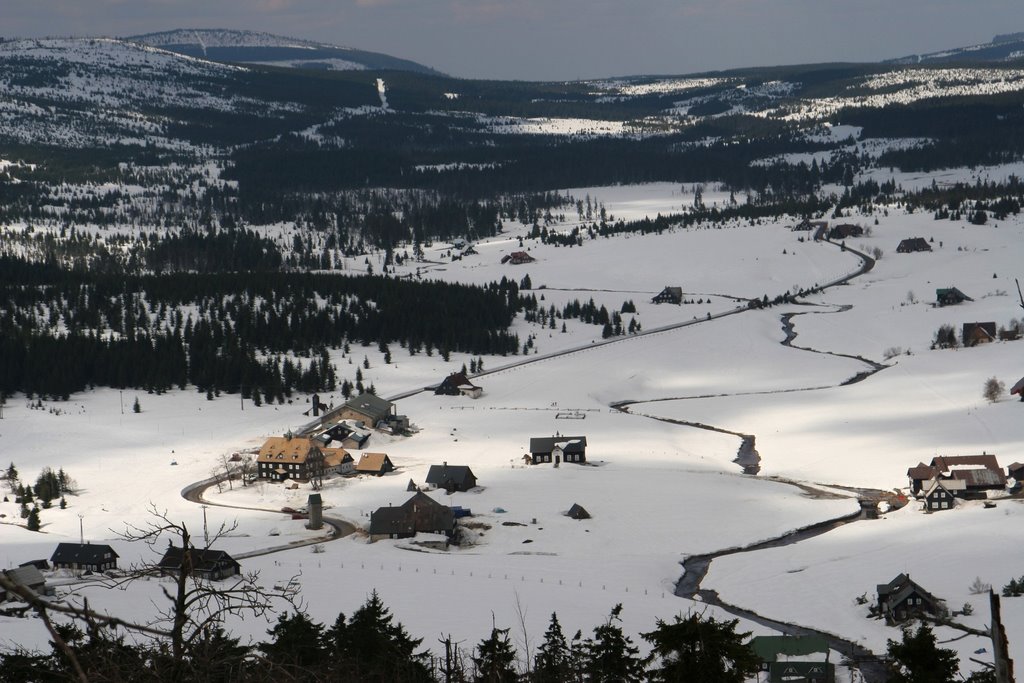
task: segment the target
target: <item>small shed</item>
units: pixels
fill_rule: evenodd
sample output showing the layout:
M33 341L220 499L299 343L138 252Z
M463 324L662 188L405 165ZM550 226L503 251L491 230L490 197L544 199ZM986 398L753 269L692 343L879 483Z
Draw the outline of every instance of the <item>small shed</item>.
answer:
M31 564L27 564L14 569L6 570L3 572L6 578L17 586L27 588L40 595L47 595L53 593L52 589L47 587L45 579L37 567ZM9 595L2 589L0 589L0 601L9 599L14 600L20 599L17 595Z
M576 520L590 519L591 517L590 513L582 506L575 502L566 513L566 516Z

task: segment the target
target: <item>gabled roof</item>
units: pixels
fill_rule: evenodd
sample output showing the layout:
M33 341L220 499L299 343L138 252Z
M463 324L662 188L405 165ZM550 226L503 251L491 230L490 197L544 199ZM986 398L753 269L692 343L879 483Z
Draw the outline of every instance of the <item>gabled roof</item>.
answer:
M382 453L363 453L355 467L355 470L361 472L381 472L390 464L390 460L386 454Z
M531 438L530 443L530 453L548 453L552 452L555 446L560 445L564 453L584 453L587 445L586 436L556 436L554 437L539 437Z
M588 519L592 518L587 510L575 502L565 515L577 520Z
M89 565L101 564L118 557L117 553L108 545L103 544L59 543L50 560L52 564L66 564ZM109 552L110 557L106 556Z
M193 568L196 572L207 573L212 572L223 566L241 567L227 552L221 550L190 548L190 557ZM181 569L184 557L183 547L170 546L156 566L160 569L170 571L177 571Z
M45 579L37 567L32 564L4 571L5 576L12 582L20 586L24 586L36 590L45 585Z
M368 416L375 422L388 416L394 408L394 404L373 394L365 393L348 400L344 405L344 407Z
M316 439L292 436L269 437L260 449L257 459L257 463L304 463L319 443Z
M347 451L342 448L322 448L324 455L324 466L327 468L336 467L347 462L355 461Z
M425 479L426 483L441 487L445 487L449 481L459 487L469 480L475 482L475 478L469 466L444 464L442 465L431 465Z
M966 491L967 486L966 482L960 479L946 479L934 478L923 488L923 493L925 497L929 497L938 489L942 489L949 493Z
M932 467L948 476L966 481L969 486L991 486L1004 485L1006 477L994 454L983 454L979 455L957 456L937 456L932 459Z
M938 604L939 600L933 595L911 580L907 574L901 573L887 584L878 584L877 589L879 598L888 599L890 605L897 605L915 592L928 601L934 606Z
M369 533L373 535L386 534L410 534L416 532L450 532L454 526L454 517L451 508L438 502L423 492L418 492L399 507L381 507L372 513Z
M933 478L937 472L936 468L919 462L919 464L908 469L907 474L908 478L915 480L925 480Z

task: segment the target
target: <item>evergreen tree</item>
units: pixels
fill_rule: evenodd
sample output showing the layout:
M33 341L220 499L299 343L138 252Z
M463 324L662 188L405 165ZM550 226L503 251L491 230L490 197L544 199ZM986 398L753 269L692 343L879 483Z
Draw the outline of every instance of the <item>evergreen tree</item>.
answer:
M40 527L39 508L34 506L27 517L27 528L31 531L39 531Z
M292 615L280 614L276 623L268 632L273 639L258 646L268 661L293 673L300 669L313 668L319 665L325 651L324 630L323 625L313 621L302 612L296 612Z
M901 642L897 642L891 639L887 641L887 654L889 662L889 682L894 683L952 683L957 680L959 659L956 651L937 647L935 635L927 624L921 623L913 633L909 627L903 630Z
M346 672L353 680L386 683L393 681L430 681L430 675L425 663L427 654L416 652L422 641L410 637L401 623L393 623L393 618L375 590L365 604L353 613L343 630L336 623L329 633L343 654Z
M644 680L644 661L638 655L639 650L623 632L620 623L621 604L617 604L611 611L607 621L594 629L593 637L586 639L583 644L583 670L591 681L605 681L612 680L627 683Z
M739 620L720 622L711 617L704 619L702 615L691 612L687 617L676 616L671 624L657 619L655 631L641 634L653 647L652 654L659 665L649 672L653 681L671 681L699 683L705 681L714 681L718 683L743 683L758 670L760 661L748 644L742 642L751 634L734 632Z
M567 683L573 680L572 655L556 615L553 611L548 628L544 635L544 640L538 648L538 652L534 662L533 680L537 683Z
M16 494L19 480L19 472L12 461L5 473L4 478L8 487L12 494Z
M493 626L490 636L482 641L476 648L477 656L472 658L475 666L474 683L512 683L518 679L518 675L513 665L515 660L515 651L509 640L508 633L509 629L498 629Z

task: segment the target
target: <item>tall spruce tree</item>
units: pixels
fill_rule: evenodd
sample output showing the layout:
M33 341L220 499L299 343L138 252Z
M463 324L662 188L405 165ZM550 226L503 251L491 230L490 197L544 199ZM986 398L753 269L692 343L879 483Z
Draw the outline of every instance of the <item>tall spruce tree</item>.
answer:
M493 626L489 637L481 641L476 648L477 656L472 657L475 669L474 683L512 683L518 680L518 674L514 667L514 663L516 655L508 636L509 629L499 629Z
M640 635L653 646L652 658L657 666L649 671L652 681L703 683L710 680L719 683L741 683L757 672L760 662L750 646L743 642L750 633L736 633L737 620L720 622L711 617L705 619L702 614L691 613L684 618L677 615L671 624L657 619L655 630Z
M533 680L537 683L567 683L573 679L572 653L564 635L556 613L553 612L547 630L544 635L544 640L539 647L534 661Z
M583 642L583 670L589 680L596 681L619 681L626 683L645 680L645 664L632 640L624 634L620 625L622 605L618 603L611 611L606 622L594 628L593 636Z

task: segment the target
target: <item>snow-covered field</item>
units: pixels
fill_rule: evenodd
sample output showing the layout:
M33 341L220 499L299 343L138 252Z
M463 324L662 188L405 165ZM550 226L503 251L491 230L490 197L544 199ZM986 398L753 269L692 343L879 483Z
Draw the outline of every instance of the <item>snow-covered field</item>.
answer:
M322 493L332 515L365 527L370 509L405 502L407 482L422 483L430 464L469 464L481 488L437 499L474 510L474 543L446 552L410 552L410 541L367 542L362 534L326 544L315 554L307 547L244 560L268 586L299 573L310 616L326 622L359 606L374 588L409 630L432 646L440 632L471 644L485 636L493 615L499 627L518 625L517 600L534 641L554 610L567 631L590 630L621 602L625 627L635 637L661 619L704 606L672 596L684 556L744 545L857 510L855 497L815 496L774 476L811 484L893 489L906 486L905 469L938 454L996 453L1003 465L1022 459L1020 405L1008 395L992 405L982 398L982 383L994 375L1010 385L1019 378L1024 342L1000 342L973 349L929 350L938 325L991 320L1002 326L1020 315L1014 282L1024 243L1018 218L980 227L890 208L889 215L848 218L872 228L872 236L847 240L852 249L884 251L871 273L795 304L719 316L744 306L744 301L827 283L859 268L860 258L833 245L802 242L787 222L595 239L569 249L520 240L524 226L474 246L480 254L450 262L437 244L425 276L475 283L528 275L543 306L590 298L614 311L631 299L645 333L602 344L600 327L570 320L565 333L517 320L519 336L536 335L535 362L518 366L523 357L486 357L480 400L417 394L397 402L420 431L408 438L372 436L369 451L386 451L400 469L382 478L330 478ZM138 394L142 412L130 412L136 392L119 392L97 390L33 410L23 396L9 399L0 422L0 452L31 482L42 467L64 467L82 489L65 510L43 510L43 534L21 528L14 503L0 503L0 567L50 555L57 542L84 538L114 545L124 565L153 558L150 549L118 539L125 523L145 524L150 504L201 534L204 511L179 495L185 485L209 477L223 457L307 422L305 396L289 405L257 408L228 395L208 402L201 393ZM955 609L972 601L974 628L987 623L987 605L967 591L976 576L998 588L1022 572L1013 548L1021 505L1008 499L991 511L973 503L936 515L923 515L914 503L877 521L859 521L796 545L715 559L704 583L727 601L775 618L818 627L880 651L899 631L869 618L854 599L903 570ZM409 356L396 348L389 366L375 347L353 347L348 357L335 356L341 376L366 356L365 380L387 397L438 382L470 357ZM317 535L279 513L209 506L208 526L237 520L239 528L219 545L236 554ZM692 187L657 186L573 189L573 197L593 196L616 218L652 217L693 203ZM558 433L587 436L589 466L523 466L529 438ZM287 491L276 483L205 494L215 503L273 510L303 505L310 488ZM87 588L92 605L140 616L151 613L159 584L151 580L123 592ZM693 422L755 437L763 468L757 477L742 475L734 462L740 437L655 419ZM1013 653L1024 657L1024 602L1006 598L1003 606ZM43 646L41 625L0 620L3 641ZM666 286L677 286L706 304L653 305L649 299ZM936 287L957 286L975 301L944 309L932 308ZM933 241L932 253L896 254L900 239L920 236ZM781 316L793 313L795 345L829 353L785 347ZM501 255L526 249L537 261L521 266L501 265ZM987 644L972 636L947 644L966 657ZM574 502L585 506L594 519L576 522L562 515ZM889 366L860 383L840 385L871 367L866 360ZM233 624L238 632L260 639L266 623ZM727 201L725 194L706 188L704 203ZM625 414L609 407L619 401L636 401ZM766 629L745 621L740 628L765 634ZM586 419L557 419L572 409ZM940 627L942 641L957 634Z

